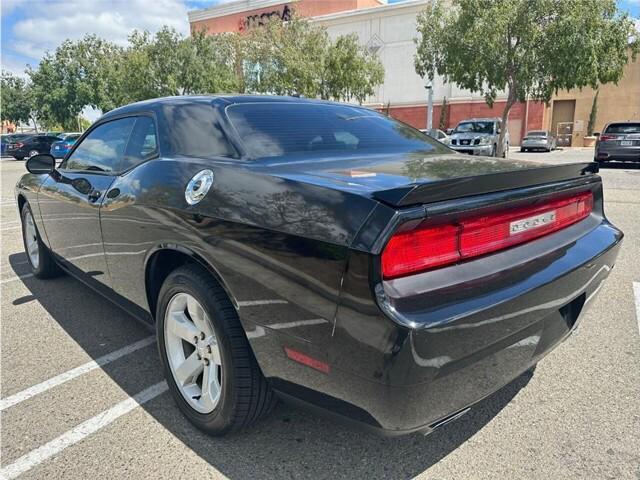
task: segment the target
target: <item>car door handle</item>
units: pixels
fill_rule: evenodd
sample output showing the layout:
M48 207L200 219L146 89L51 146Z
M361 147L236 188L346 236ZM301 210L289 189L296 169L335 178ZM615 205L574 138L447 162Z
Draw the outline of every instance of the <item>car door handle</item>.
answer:
M102 193L100 191L96 190L92 190L88 195L88 200L91 202L95 202L100 198Z

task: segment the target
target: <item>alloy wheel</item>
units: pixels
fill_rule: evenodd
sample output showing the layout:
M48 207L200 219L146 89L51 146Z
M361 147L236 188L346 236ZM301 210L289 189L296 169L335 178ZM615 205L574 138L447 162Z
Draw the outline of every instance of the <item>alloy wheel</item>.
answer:
M220 400L222 381L222 359L216 336L207 313L200 303L192 295L185 293L178 293L171 298L165 312L164 327L164 333L165 345L169 366L179 391L190 406L198 412L205 414L212 412Z
M31 264L34 269L37 269L39 265L39 248L36 229L32 215L30 210L27 209L24 216L24 236L27 253Z

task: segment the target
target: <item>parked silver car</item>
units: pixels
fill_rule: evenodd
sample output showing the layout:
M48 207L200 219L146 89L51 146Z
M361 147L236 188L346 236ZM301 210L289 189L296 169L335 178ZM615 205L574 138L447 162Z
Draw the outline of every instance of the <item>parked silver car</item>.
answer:
M640 162L640 121L632 121L628 122L621 122L611 123L606 126L596 143L595 150L595 161L600 162L606 162L615 160L624 161L633 161Z
M534 131L528 131L523 139L520 150L522 152L530 150L543 150L549 152L556 149L556 138L548 131L536 130Z
M501 120L497 118L476 118L461 121L455 128L450 137L450 148L459 152L473 155L496 156L498 149L497 147L502 124ZM503 142L503 157L507 157L509 144L509 134L507 130L505 134Z
M448 135L442 130L438 129L430 129L432 130L425 129L421 129L420 131L425 134L433 138L446 145L450 145L450 140Z

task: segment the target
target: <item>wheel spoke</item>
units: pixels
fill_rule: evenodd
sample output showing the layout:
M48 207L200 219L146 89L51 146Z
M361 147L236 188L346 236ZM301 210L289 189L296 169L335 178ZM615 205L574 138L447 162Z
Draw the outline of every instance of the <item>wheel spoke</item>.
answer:
M195 344L194 338L198 337L200 330L181 312L172 312L170 318L169 331L175 335L191 344Z
M202 407L208 410L212 410L218 402L218 398L220 394L220 386L218 382L218 366L211 363L204 368L202 383L202 394L200 401Z
M206 319L206 314L204 310L200 304L190 295L187 300L187 310L190 317L196 326L200 331L205 332L208 336L211 332L208 323Z
M221 356L218 344L215 341L210 344L211 350L210 358L212 363L216 365L221 365Z
M202 362L197 357L197 352L194 351L191 355L182 362L175 370L175 376L179 383L184 386L184 385L195 382L195 380L202 370L203 366Z

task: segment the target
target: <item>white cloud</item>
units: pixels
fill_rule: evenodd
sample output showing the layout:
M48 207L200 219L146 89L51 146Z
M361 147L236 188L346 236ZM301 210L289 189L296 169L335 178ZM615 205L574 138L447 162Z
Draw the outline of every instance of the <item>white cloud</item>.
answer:
M11 13L17 8L26 4L26 0L3 0L0 3L0 9L3 17Z
M26 77L25 70L27 66L26 62L13 56L4 54L4 51L1 60L1 68L3 71L7 71L17 76Z
M79 39L88 34L94 34L121 45L126 44L127 38L134 29L154 32L165 25L172 27L181 33L188 34L189 28L187 17L187 8L182 0L120 0L116 1L98 0L93 1L79 0L65 0L54 2L37 2L30 4L28 10L24 9L27 17L17 22L13 27L13 41L11 45L5 45L15 52L38 60L47 51L52 51L67 38L74 40ZM20 0L10 0L16 3Z

